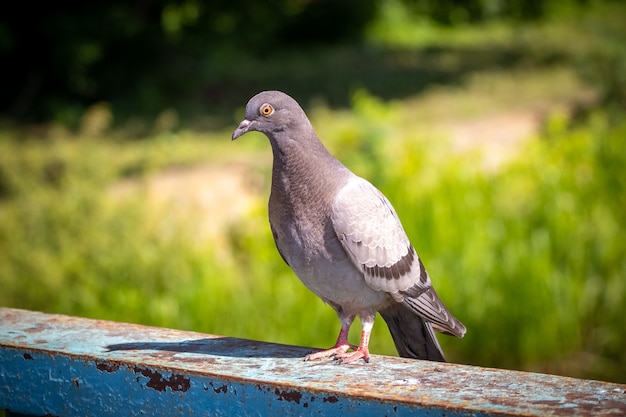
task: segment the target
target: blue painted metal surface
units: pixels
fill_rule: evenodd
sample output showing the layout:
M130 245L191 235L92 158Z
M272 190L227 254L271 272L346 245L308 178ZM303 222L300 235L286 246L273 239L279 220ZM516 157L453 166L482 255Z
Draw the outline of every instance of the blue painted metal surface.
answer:
M75 416L283 416L287 415L392 416L476 416L499 415L524 416L626 416L626 385L537 374L372 355L371 363L338 365L331 361L313 362L301 361L308 349L190 332L40 313L0 307L0 408L28 415Z

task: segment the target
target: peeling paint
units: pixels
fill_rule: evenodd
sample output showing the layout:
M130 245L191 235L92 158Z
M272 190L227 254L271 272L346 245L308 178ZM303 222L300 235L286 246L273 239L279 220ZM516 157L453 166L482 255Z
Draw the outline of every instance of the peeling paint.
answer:
M216 388L212 382L211 381L210 385L215 393L227 393L228 391L228 386L226 385L222 385Z
M96 363L96 368L101 371L110 373L118 371L120 366L118 363L104 362L100 362L102 363Z
M302 393L297 391L287 390L281 390L277 388L274 390L278 400L281 401L296 402L294 403L299 404L302 399Z
M145 368L138 367L134 367L134 372L139 373L145 377L150 378L146 386L154 389L158 391L165 391L168 387L173 391L179 391L186 392L190 387L190 379L178 374L173 374L168 378L164 378L160 372Z
M328 403L336 403L339 401L337 397L330 395L332 396L327 396L323 398L323 402Z

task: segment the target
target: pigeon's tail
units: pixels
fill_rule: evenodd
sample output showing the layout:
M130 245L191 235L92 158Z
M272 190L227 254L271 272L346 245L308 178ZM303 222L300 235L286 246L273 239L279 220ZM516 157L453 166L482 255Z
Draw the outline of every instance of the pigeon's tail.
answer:
M442 350L435 336L432 325L400 304L395 304L379 312L387 324L398 352L401 357L444 362L446 361Z

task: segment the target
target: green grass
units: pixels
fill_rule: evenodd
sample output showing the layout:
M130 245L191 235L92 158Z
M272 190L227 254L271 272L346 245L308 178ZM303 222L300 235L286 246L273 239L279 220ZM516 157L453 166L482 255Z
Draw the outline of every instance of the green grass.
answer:
M626 126L612 101L600 109L597 102L609 91L624 92L619 70L623 56L606 43L604 52L588 47L570 51L555 63L536 65L578 35L565 25L550 33L553 44L539 43L528 63L514 66L480 65L452 84L432 84L405 94L380 95L358 83L351 86L350 102L340 107L320 99L306 102L313 123L332 152L354 171L370 180L391 199L446 305L469 327L465 339L440 338L450 360L471 364L531 370L625 382L623 319L626 315L626 177L622 174L626 159ZM277 255L268 226L266 208L270 169L268 143L258 134L230 143L231 129L206 133L173 130L175 113L164 114L156 124L138 130L154 132L146 140L130 141L111 128L107 105L97 105L85 115L79 134L55 126L45 129L1 129L0 138L0 305L156 325L277 342L322 347L333 344L339 325L333 312L304 287ZM148 184L154 174L201 165L227 168L232 162L243 166L252 184L254 199L236 224L223 223L219 237L201 235L198 225L216 216L193 207L179 216L174 206L156 206L149 196ZM459 153L444 127L501 112L536 112L544 116L543 130L520 144L502 165L484 170L480 150ZM409 64L405 76L416 70L410 59L425 58L423 38L382 39L415 50L416 54L390 53L377 67ZM521 40L505 29L477 33L473 45L489 36L511 49L530 44L548 29L535 29ZM377 321L370 349L375 353L396 354L383 321ZM436 55L438 71L472 56L465 52L456 56L454 37L450 51ZM343 85L350 73L339 48L325 57L343 71L334 81ZM579 66L591 49L608 65L602 75L591 67ZM124 198L115 197L115 186L130 181L140 186ZM589 114L575 118L562 108L580 104ZM302 66L302 55L286 65Z

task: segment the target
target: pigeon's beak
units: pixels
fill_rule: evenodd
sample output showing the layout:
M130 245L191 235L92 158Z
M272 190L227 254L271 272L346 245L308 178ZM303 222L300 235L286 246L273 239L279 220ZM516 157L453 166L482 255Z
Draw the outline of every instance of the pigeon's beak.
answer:
M232 140L234 140L246 133L250 130L254 123L255 122L244 119L234 131L232 136Z

